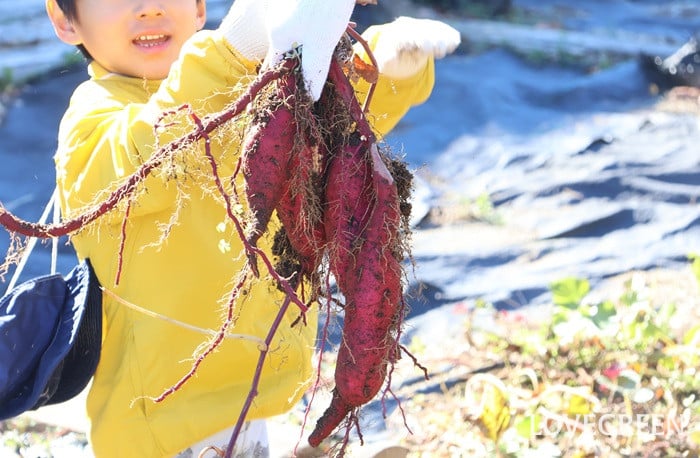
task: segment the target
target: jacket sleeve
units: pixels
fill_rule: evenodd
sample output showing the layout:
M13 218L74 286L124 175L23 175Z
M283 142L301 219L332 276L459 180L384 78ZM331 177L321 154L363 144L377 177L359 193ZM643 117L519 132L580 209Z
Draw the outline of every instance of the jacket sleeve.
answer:
M55 158L58 185L61 190L63 211L68 217L73 216L98 199L115 189L139 168L158 148L195 129L190 113L200 116L222 110L245 88L256 73L254 64L241 56L213 31L203 31L188 41L168 77L160 83L111 74L92 63L92 71L104 73L80 85L74 93L59 130L59 145ZM160 176L156 173L148 176L144 183L144 192L130 209L131 216L160 211L173 205L177 190L168 176ZM180 157L175 157L181 167L187 167L188 162L201 160L201 141L197 146L179 151ZM161 127L157 130L153 127L160 122ZM178 172L176 167L167 173ZM212 148L219 152L223 148Z

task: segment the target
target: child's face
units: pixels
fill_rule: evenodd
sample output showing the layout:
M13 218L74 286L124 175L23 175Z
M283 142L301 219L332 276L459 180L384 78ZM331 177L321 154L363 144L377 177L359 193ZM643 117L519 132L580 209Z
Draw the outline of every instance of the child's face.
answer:
M77 17L72 20L65 18L55 4L55 0L47 0L47 10L60 39L72 45L82 44L97 62L111 72L150 79L161 79L166 77L172 64L177 58L183 44L190 36L203 27L206 19L205 0L76 0ZM52 12L52 2L56 11Z

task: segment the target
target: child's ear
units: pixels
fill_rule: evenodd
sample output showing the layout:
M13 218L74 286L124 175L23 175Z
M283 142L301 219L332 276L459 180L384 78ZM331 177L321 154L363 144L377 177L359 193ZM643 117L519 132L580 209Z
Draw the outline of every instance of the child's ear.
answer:
M197 16L196 18L197 30L201 30L204 26L206 22L206 0L197 0ZM51 0L46 0L49 1Z
M46 10L49 18L52 24L56 34L59 39L64 42L71 45L76 45L81 44L82 40L80 38L78 33L72 23L60 8L55 0L46 0Z

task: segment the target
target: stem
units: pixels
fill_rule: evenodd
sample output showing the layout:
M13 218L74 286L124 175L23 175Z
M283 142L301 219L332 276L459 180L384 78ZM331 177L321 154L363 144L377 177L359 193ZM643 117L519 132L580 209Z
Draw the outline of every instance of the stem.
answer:
M349 35L356 40L362 45L370 60L375 69L378 69L378 65L373 53L369 45L365 39L352 27L348 27L346 30ZM368 109L370 103L376 86L376 82L371 82L366 98L362 107L362 111L366 113Z
M123 264L123 254L125 245L126 237L126 228L131 208L132 201L131 199L127 201L124 218L122 222L121 229L121 237L118 255L118 263L117 270L115 278L115 285L118 285L120 281Z
M369 144L376 142L376 138L372 130L356 97L354 89L342 69L337 59L332 59L330 66L328 78L333 84L338 95L343 101L351 117L357 124L357 128L360 134L364 137L362 140Z
M272 343L272 340L281 323L283 317L292 301L291 297L287 295L266 337L265 342L266 346L260 350L260 352L252 385L242 409L233 432L226 451L225 458L230 458L241 430L253 401L258 393L258 388L263 368L263 364Z
M26 221L17 217L10 212L0 203L0 224L10 232L17 233L30 237L45 238L58 237L68 235L77 231L106 213L114 209L121 200L132 194L138 185L157 167L169 156L181 149L186 145L199 140L224 123L230 120L242 112L264 86L289 71L285 65L260 74L230 108L211 117L206 118L201 127L159 149L127 179L125 183L115 190L99 205L73 219L67 220L57 224L39 224ZM184 104L180 109L187 108Z

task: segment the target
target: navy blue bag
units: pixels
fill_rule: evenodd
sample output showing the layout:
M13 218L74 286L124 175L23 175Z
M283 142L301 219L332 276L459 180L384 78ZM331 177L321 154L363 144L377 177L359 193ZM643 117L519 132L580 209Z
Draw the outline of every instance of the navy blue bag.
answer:
M89 260L84 260L74 267L65 277L60 274L53 274L39 277L23 282L6 293L0 300L0 420L14 417L28 410L34 410L42 406L67 401L81 392L94 374L100 355L102 331L102 292Z
M102 292L88 259L75 266L68 275L55 274L34 278L15 287L0 299L0 420L14 417L28 410L33 410L45 405L63 402L72 398L81 392L94 374L100 356L102 327Z

